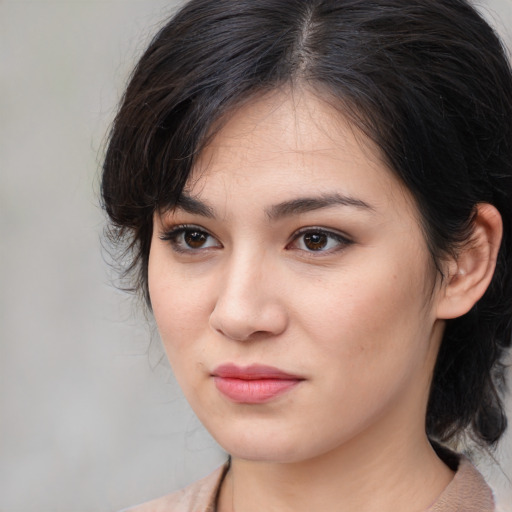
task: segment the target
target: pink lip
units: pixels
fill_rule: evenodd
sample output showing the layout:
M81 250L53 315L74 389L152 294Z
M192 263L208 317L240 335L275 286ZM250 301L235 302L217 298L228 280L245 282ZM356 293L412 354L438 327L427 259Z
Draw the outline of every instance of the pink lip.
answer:
M298 384L304 379L295 375L291 375L276 368L262 365L255 364L247 367L239 367L233 364L227 364L217 367L212 374L217 389L229 399L236 403L254 404L265 403L282 394L290 390Z

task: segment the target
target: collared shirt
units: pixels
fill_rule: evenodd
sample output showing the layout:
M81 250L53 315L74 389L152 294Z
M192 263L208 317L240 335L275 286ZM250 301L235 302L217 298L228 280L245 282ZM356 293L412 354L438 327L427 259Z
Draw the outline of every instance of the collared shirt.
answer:
M495 512L493 493L480 474L467 458L461 457L454 477L450 483L436 500L425 512ZM179 491L121 512L215 512L218 493L224 477L230 465L226 464L206 477Z

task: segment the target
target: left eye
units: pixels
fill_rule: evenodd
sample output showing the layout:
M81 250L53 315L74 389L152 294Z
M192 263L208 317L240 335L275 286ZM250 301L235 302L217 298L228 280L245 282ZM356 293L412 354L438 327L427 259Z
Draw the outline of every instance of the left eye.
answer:
M311 229L309 230L300 232L288 246L290 248L297 249L309 252L326 252L342 248L352 243L347 238L339 234L328 231L317 229Z

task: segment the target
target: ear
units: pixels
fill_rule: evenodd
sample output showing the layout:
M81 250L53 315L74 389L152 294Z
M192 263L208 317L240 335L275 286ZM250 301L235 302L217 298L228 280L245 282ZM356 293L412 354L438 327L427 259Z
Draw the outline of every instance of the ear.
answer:
M450 319L459 317L467 313L484 294L490 283L495 269L497 257L502 237L502 221L501 216L495 207L486 203L477 205L477 212L473 225L472 237L457 255L456 259L451 259L447 264L448 274L443 283L437 309L437 318L442 319Z

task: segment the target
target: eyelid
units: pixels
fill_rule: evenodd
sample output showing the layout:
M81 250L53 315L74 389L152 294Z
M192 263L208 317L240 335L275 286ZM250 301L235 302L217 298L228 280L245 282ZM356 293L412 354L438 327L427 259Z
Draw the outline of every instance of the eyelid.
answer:
M285 247L286 250L295 250L300 251L309 257L320 257L329 255L343 250L354 243L354 240L346 234L334 229L318 226L306 226L295 231L289 239ZM202 226L194 224L178 224L162 229L159 238L163 241L169 242L173 250L178 253L199 254L212 249L223 248L222 244L216 236ZM293 247L293 244L302 236L309 233L320 233L337 242L336 247L326 249L312 250L303 249L299 247ZM208 237L216 241L216 245L196 248L183 246L183 242L181 243L177 240L179 236L187 231L194 231L194 230L204 234Z
M168 241L169 240L178 233L179 233L187 229L196 229L207 232L199 226L194 225L190 224L174 224L167 227L162 227L160 231L159 238L164 241Z
M307 226L309 227L304 227L298 230L290 237L290 241L286 244L287 250L293 242L297 241L302 236L308 233L322 233L333 239L340 243L336 248L325 250L312 251L302 250L309 257L319 257L340 251L355 243L353 239L346 234L336 230L319 226ZM301 250L300 248L295 250Z
M173 250L180 253L195 254L214 248L222 248L222 245L218 238L212 234L206 229L201 226L193 224L177 224L163 229L159 235L159 239L165 242L169 242ZM217 241L218 245L215 247L210 246L197 248L195 249L191 247L185 248L180 247L177 241L178 236L187 231L192 231L194 230L200 232Z

